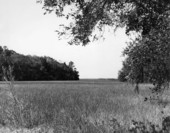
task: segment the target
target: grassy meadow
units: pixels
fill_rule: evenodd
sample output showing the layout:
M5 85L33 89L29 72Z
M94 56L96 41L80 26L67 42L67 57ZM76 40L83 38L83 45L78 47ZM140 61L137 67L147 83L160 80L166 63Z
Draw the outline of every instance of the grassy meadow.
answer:
M133 126L133 120L135 121L142 122L147 125L147 123L152 123L159 126L161 129L163 117L170 116L170 107L169 103L170 99L170 93L168 90L164 93L163 100L160 105L154 101L144 101L145 97L152 95L149 89L152 86L148 84L140 84L140 95L134 93L134 86L130 84L109 80L81 80L79 81L71 81L37 82L14 82L14 93L19 101L15 102L13 97L8 89L10 87L5 83L0 83L0 121L1 127L0 133L7 132L12 133L16 132L39 133L43 132L50 133L112 133L125 132Z

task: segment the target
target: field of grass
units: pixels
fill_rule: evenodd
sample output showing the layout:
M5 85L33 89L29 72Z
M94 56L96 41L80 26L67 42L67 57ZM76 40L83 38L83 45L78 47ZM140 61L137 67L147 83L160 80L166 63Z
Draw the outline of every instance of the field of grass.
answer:
M11 127L15 127L15 132L34 132L40 133L45 131L57 133L102 133L127 132L127 130L131 128L133 124L133 120L139 122L148 123L152 123L161 127L163 117L170 116L170 107L169 103L170 99L170 92L168 91L164 94L162 103L158 105L155 101L144 101L145 97L149 97L151 93L148 89L152 86L148 84L140 84L140 94L138 95L133 92L134 87L127 83L123 83L115 81L109 80L81 80L79 81L69 81L47 82L15 82L14 85L15 92L18 98L19 106L13 102L13 98L10 93L7 89L9 85L2 83L0 85L0 120L1 128L0 132L8 132L10 126ZM23 130L21 131L21 126Z

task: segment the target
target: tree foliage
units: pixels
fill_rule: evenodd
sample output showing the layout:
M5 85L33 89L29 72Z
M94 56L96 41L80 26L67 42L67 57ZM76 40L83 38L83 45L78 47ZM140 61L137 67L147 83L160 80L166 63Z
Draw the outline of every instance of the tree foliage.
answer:
M13 74L16 81L23 81L27 80L31 81L36 80L77 80L79 79L79 75L77 70L74 68L76 67L70 68L70 66L65 64L66 63L60 63L53 59L49 57L45 57L31 56L27 56L16 53L15 51L9 50L5 46L3 49L0 45L0 80L3 80L3 67L7 70L9 66L13 67ZM72 64L74 64L73 61Z
M128 76L131 69L130 64L130 62L128 61L130 61L128 57L124 62L123 60L123 65L122 69L118 72L118 80L122 82L124 82L128 81Z
M143 81L147 81L153 83L155 86L156 91L164 90L161 87L170 81L170 64L169 66L170 60L170 29L169 20L166 21L168 22L163 24L161 29L152 29L152 31L147 35L137 39L129 44L127 48L124 50L124 54L127 55L127 59L130 60L129 63L130 69L129 74L128 76L134 81L138 83Z
M168 0L43 0L44 4L44 8L46 12L50 12L55 11L56 15L59 16L64 16L69 19L71 17L74 21L74 23L71 22L69 26L64 26L64 27L63 31L59 31L59 35L63 35L67 34L66 32L70 33L73 37L71 41L70 40L70 44L80 44L85 45L89 43L92 39L91 38L93 34L93 38L93 39L98 38L97 37L96 33L94 36L94 32L96 28L97 27L100 31L105 25L112 26L113 28L125 26L126 27L126 31L127 35L130 31L134 31L141 32L143 36L144 35L148 34L151 30L153 28L160 28L163 19L166 12L169 10L170 6L170 1ZM75 10L72 9L69 14L64 14L64 8L71 5Z

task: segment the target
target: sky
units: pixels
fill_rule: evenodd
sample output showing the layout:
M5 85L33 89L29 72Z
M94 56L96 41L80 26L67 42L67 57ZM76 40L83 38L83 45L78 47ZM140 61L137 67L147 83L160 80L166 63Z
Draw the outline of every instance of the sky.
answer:
M80 75L80 78L117 78L118 72L121 68L123 59L122 54L123 49L126 47L128 38L125 34L125 29L117 29L116 33L105 31L105 40L101 39L98 41L92 42L86 46L81 46L69 45L65 39L59 40L56 31L59 27L58 25L66 21L65 19L59 18L53 13L44 15L44 11L41 4L37 4L35 0L0 0L0 46L6 46L10 49L22 54L27 55L48 56L53 58L60 62L66 62L73 61Z

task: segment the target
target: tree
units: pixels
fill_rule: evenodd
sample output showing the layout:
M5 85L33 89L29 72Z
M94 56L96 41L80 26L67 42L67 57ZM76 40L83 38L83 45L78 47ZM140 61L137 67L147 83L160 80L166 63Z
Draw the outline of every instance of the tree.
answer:
M11 61L11 56L13 52L13 51L8 50L8 48L6 46L2 47L0 45L0 80L4 80L4 77L9 78L10 76L8 75L10 75L9 71L11 71L8 69L11 69L12 72L12 67L11 66L13 63L12 59ZM8 78L7 80L9 80Z
M70 68L70 69L74 71L75 68L74 63L73 61L70 61L68 65Z
M126 82L127 81L126 76L127 76L123 70L120 70L118 73L118 80L121 82Z
M170 0L44 0L44 7L45 11L50 13L55 10L56 15L60 17L64 16L68 19L74 20L67 26L61 25L64 27L62 31L58 31L59 35L65 35L67 31L71 34L73 38L69 43L72 44L80 44L84 45L88 44L92 40L98 38L97 35L93 35L95 29L97 28L101 31L105 25L112 26L113 28L125 26L127 35L131 31L136 31L142 33L142 35L146 35L150 32L152 28L159 28L161 26L162 20L166 14L170 7ZM74 9L67 14L64 14L64 8L70 6ZM91 38L92 34L94 39Z
M152 30L149 34L138 39L130 43L128 47L124 50L124 55L126 55L128 60L130 60L129 65L131 66L130 69L129 73L130 79L131 79L137 83L141 82L144 77L148 77L144 79L154 84L155 85L154 90L154 91L159 92L163 91L165 88L170 86L165 86L170 80L170 68L169 64L170 60L170 27L169 22L170 22L167 18L167 23L162 24L162 29L152 29Z

